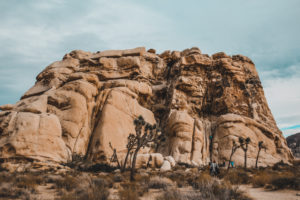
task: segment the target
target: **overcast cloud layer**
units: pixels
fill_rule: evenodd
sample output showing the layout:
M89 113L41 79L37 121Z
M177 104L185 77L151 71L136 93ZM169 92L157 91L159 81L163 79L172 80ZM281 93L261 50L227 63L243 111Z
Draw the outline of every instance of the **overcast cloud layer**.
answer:
M65 0L11 0L7 1L1 0L0 6L0 104L15 103L22 94L33 85L37 74L53 61L62 59L63 55L75 49L80 49L93 52L108 49L123 49L143 46L156 49L160 52L167 49L178 50L198 46L205 53L210 54L224 50L227 54L242 54L251 58L255 63L261 79L269 105L278 124L286 135L300 131L300 28L299 24L300 16L300 0L253 0L249 1L235 0L214 0L210 1L192 0L187 1L163 0L142 1L138 0L92 0L88 1L76 0L69 1Z

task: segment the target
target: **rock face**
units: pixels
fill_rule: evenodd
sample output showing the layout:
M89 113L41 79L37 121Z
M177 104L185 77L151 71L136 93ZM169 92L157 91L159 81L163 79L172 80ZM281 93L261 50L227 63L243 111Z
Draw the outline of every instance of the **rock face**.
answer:
M298 158L300 158L300 133L298 133L291 135L286 138L288 146L291 150L294 156Z
M127 50L112 50L93 53L76 50L65 55L62 60L51 64L37 76L35 85L26 92L16 104L0 106L0 158L4 160L23 158L44 161L60 162L64 163L70 161L75 154L84 155L87 159L97 162L109 162L113 152L108 143L116 149L120 160L124 160L128 135L136 132L132 121L140 115L150 124L158 123L166 137L166 141L162 142L158 151L164 156L172 156L176 162L194 165L206 165L211 159L220 162L228 160L231 152L232 142L240 137L249 137L251 140L247 154L248 160L248 166L254 166L256 157L258 142L262 140L268 149L260 154L259 165L271 165L279 161L289 162L293 157L281 132L278 128L265 99L263 89L253 62L247 57L240 55L229 56L224 53L217 53L211 56L204 54L197 48L187 49L181 52L177 51L166 51L159 55L153 50L146 52L144 47ZM244 152L239 148L232 158L238 166L244 163ZM141 151L141 166L147 156L155 151L150 148L146 148ZM163 165L163 158L157 158L157 167Z

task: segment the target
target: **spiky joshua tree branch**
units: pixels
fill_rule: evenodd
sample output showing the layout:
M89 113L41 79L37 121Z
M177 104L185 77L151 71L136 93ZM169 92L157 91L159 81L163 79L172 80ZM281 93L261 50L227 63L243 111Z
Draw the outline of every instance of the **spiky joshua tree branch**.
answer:
M266 147L263 143L263 141L259 141L258 144L258 153L257 154L255 168L259 167L258 166L258 161L261 149L265 149L266 151Z
M158 143L159 135L160 137L160 132L156 124L152 125L146 122L142 116L139 116L138 118L134 120L134 122L136 134L132 136L128 142L128 146L126 147L132 147L131 149L134 149L133 158L131 168L130 180L133 181L134 179L136 161L137 155L140 149L142 148L149 147L152 142L154 142ZM129 148L127 148L129 152Z
M231 154L230 156L228 165L227 170L229 169L232 159L233 156L237 149L240 148L240 144L239 146L233 139L233 142Z
M247 156L248 146L250 142L251 141L249 137L248 137L245 139L241 137L239 137L239 140L240 146L244 152L244 167L246 170L247 166Z

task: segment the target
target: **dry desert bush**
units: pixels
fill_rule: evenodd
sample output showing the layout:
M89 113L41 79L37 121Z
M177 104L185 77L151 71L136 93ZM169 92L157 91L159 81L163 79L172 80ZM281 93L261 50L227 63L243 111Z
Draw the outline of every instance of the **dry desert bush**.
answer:
M0 175L0 199L32 199L32 194L36 193L36 187L39 185L44 183L41 176L39 176L35 174L12 173L6 172L1 172Z
M220 200L237 199L242 200L246 200L250 199L250 198L246 196L243 192L239 190L237 186L232 186L229 182L223 181L221 181L215 178L212 178L208 175L204 174L203 176L199 176L194 178L195 179L190 179L190 184L193 188L194 190L186 192L181 191L177 189L169 190L165 191L158 199L161 200L165 199L176 200L194 200L198 199L207 200L213 200L217 199Z
M165 191L162 195L157 198L157 200L195 200L202 199L202 197L200 193L198 192L189 192L185 193L180 191L177 189L172 189L174 190L169 190Z
M119 198L122 200L132 200L139 199L139 197L143 196L147 191L148 193L148 188L149 176L145 176L140 174L136 174L135 179L134 181L130 181L130 174L128 173L126 174L125 175L126 181L121 183L121 187L118 192L119 194Z
M56 199L63 200L107 200L109 195L109 192L108 188L109 184L105 179L99 178L83 177L85 178L80 178L76 179L79 180L81 184L77 183L77 187L72 189L71 193L70 191L64 191L64 189L61 196Z
M279 172L268 170L263 170L254 175L252 179L251 180L253 187L264 187L275 190L282 189L291 189L300 190L300 177L290 172Z
M175 185L174 184L173 181L168 178L164 177L154 176L156 177L151 177L148 184L148 188L157 189L161 189L166 190L171 187Z
M243 168L236 168L228 171L226 170L221 170L221 174L220 172L219 178L223 178L226 181L230 182L232 184L236 185L245 184L249 184L251 180L251 172L248 171L250 170L246 170Z

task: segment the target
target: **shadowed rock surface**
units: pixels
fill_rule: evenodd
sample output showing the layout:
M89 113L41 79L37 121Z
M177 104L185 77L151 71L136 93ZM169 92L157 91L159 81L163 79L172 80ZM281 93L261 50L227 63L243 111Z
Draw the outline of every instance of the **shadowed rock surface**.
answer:
M298 158L300 158L300 133L296 133L296 134L291 135L286 138L288 146L291 150L294 156Z
M251 141L248 152L248 166L254 166L258 148L258 142L263 141L267 149L260 153L259 166L271 165L279 161L290 162L293 157L281 132L278 128L267 104L258 74L252 61L247 57L240 55L229 56L224 53L217 53L211 56L204 54L196 47L182 51L166 51L159 55L152 49L147 52L144 47L127 50L111 50L94 53L75 50L65 55L62 60L53 63L47 67L37 76L35 85L26 92L16 104L0 106L0 158L4 160L26 158L35 160L65 163L71 160L73 155L78 154L84 156L89 160L97 162L110 162L113 151L109 146L110 142L117 151L119 159L123 162L126 152L127 136L136 131L132 121L140 115L150 124L158 124L167 138L160 146L157 152L150 148L146 148L140 153L137 166L147 165L150 155L154 166L159 167L164 163L163 157L172 156L177 163L184 163L198 166L207 164L212 159L220 162L227 161L230 155L233 140L238 141L238 137L249 137ZM232 158L238 166L244 164L244 152L239 148Z

